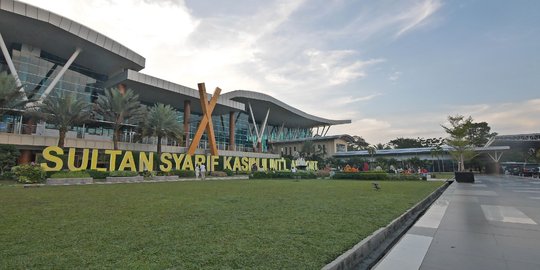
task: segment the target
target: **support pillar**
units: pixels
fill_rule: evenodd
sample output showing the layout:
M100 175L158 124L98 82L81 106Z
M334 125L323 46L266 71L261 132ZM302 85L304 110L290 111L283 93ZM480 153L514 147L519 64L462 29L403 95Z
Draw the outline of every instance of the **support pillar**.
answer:
M190 136L189 138L190 130L190 124L191 108L191 104L190 100L185 100L184 103L184 124L185 141L185 145L187 148L190 144Z
M20 150L20 155L18 159L18 164L29 164L33 161L32 158L32 151L30 150Z
M230 151L234 151L236 150L235 143L235 122L234 113L232 110L229 114L229 149Z
M118 84L118 87L117 87L119 91L122 95L125 95L126 91L127 88L125 84Z
M56 76L46 89L38 101L38 104L43 102L43 101L50 93L54 88L58 82L69 68L78 56L82 49L78 48L77 48Z
M23 93L25 93L25 92L16 70L13 62L6 45L1 34L0 35L0 47L6 61L9 69L16 82L17 87L19 87L19 91ZM26 94L23 95L23 100L27 100L27 98Z

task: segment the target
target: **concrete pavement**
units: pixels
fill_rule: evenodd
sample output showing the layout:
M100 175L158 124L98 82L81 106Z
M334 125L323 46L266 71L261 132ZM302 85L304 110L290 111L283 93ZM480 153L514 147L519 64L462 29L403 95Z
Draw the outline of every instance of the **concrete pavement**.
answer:
M397 269L487 269L491 270L502 269L540 269L540 179L527 179L510 176L476 176L477 181L473 184L454 182L374 268L378 270Z

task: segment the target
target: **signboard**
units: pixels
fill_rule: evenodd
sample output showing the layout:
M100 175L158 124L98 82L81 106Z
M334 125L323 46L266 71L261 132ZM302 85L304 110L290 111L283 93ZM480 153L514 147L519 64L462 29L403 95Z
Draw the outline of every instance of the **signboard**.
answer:
M41 163L42 168L46 171L59 171L65 168L71 171L89 170L108 171L162 171L167 172L173 170L194 170L195 165L199 165L204 164L209 171L214 171L227 170L245 172L250 171L254 164L259 170L267 171L274 170L279 171L284 170L288 170L295 166L295 161L288 165L285 159L281 158L260 158L246 157L205 155L199 154L191 155L184 153L163 153L158 157L155 152L138 152L118 150L82 149L70 148L65 151L61 148L56 146L48 146L42 152L45 162ZM307 169L312 170L317 170L317 161L306 161ZM104 157L106 165L99 165L100 157ZM76 163L76 156L78 160Z

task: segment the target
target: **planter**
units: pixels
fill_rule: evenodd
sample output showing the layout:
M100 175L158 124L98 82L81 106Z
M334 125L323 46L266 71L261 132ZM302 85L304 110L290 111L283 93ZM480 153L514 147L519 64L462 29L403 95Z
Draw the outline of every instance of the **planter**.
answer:
M162 181L169 180L179 180L179 177L176 175L173 175L169 176L154 176L153 175L152 180L158 180Z
M86 184L90 184L94 183L93 178L47 178L46 183L48 185L69 185Z
M132 176L128 177L106 177L106 182L111 183L125 183L136 182L140 182L144 181L144 177L142 176Z
M474 173L472 172L455 172L455 180L459 183L474 183L475 179L474 178Z

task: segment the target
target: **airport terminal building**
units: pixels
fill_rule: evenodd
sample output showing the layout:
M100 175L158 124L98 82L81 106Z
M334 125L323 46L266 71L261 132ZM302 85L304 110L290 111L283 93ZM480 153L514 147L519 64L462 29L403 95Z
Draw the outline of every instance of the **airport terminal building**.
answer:
M0 69L14 76L27 94L34 93L42 99L61 92L77 93L78 97L93 102L107 88L131 89L138 95L141 103L151 106L157 103L169 104L178 111L178 121L183 125L185 136L181 143L171 139L163 141L163 151L174 153L186 152L201 120L203 113L198 90L141 73L145 66L145 58L121 44L81 24L43 9L12 0L0 0ZM291 151L289 143L296 147L299 141L325 136L331 126L350 123L350 120L331 120L308 114L266 94L244 90L237 90L221 94L212 113L212 120L216 143L221 154L232 156L267 157L278 157ZM14 144L21 150L21 163L27 163L36 160L44 147L58 144L58 132L53 125L43 122L33 122L20 111L8 111L0 121L0 144ZM67 134L66 147L105 149L112 149L112 129L110 123L96 119L74 128ZM124 124L119 149L137 151L156 151L156 142L155 138L136 136L136 125ZM343 137L337 136L324 140L329 152L333 153L347 151L343 144ZM206 133L198 144L197 153L206 153L208 148Z

